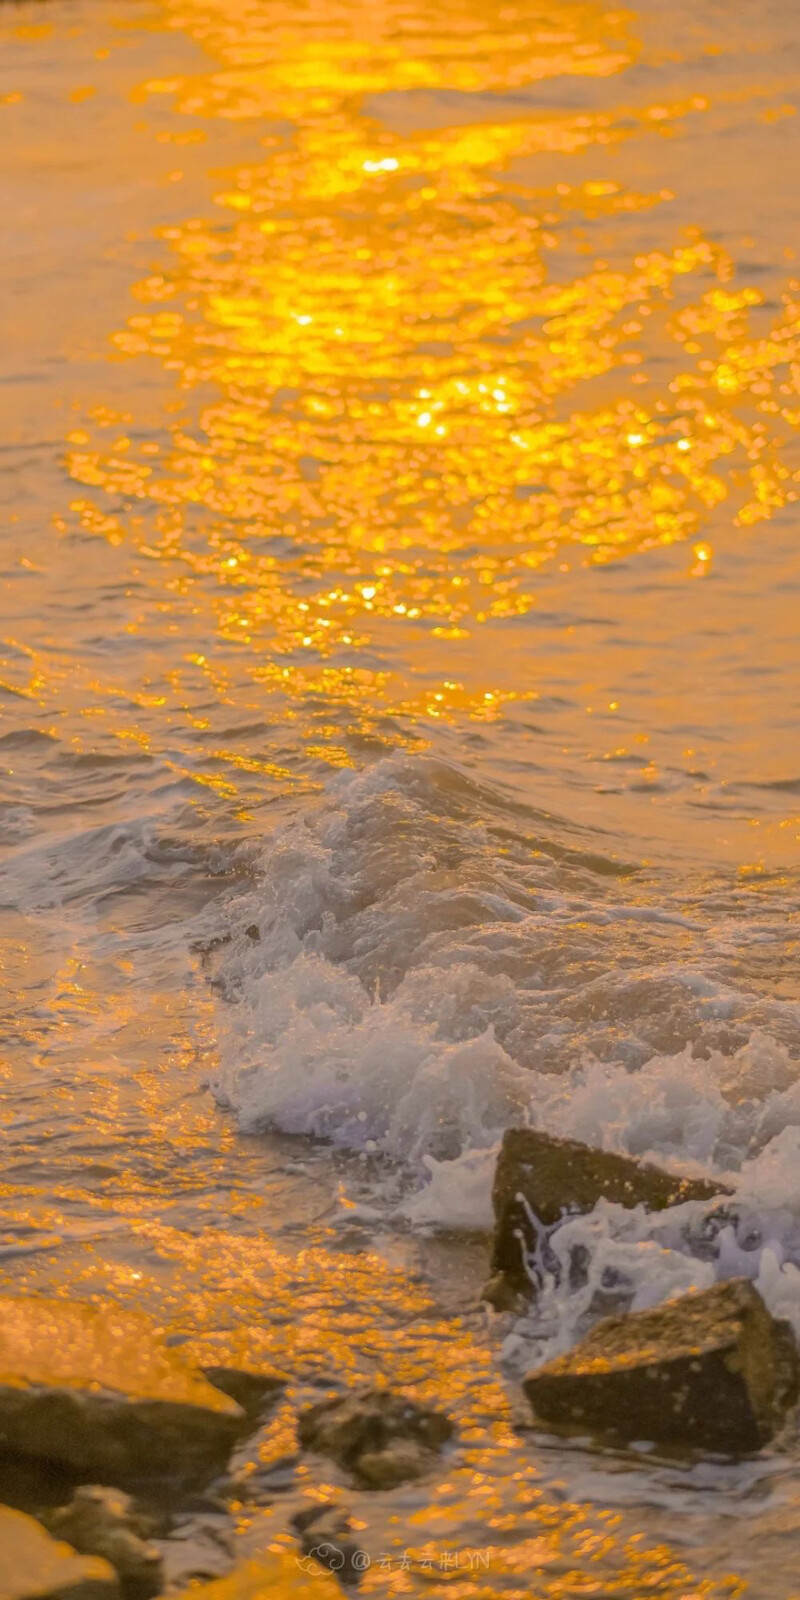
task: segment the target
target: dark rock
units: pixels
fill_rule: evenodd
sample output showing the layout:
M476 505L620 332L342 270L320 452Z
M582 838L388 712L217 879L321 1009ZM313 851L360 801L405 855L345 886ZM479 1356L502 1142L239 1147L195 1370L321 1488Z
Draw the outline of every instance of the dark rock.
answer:
M75 1481L74 1475L45 1460L7 1455L0 1450L0 1504L20 1509L38 1518L40 1511L63 1504L71 1495Z
M492 1301L496 1305L506 1292L532 1293L533 1284L524 1264L525 1256L541 1258L546 1249L546 1235L568 1214L590 1212L601 1198L631 1208L641 1203L654 1212L691 1200L707 1200L729 1192L721 1185L702 1179L681 1178L630 1158L527 1128L510 1128L504 1134L493 1185L494 1230ZM507 1281L506 1291L494 1280L501 1273Z
M559 1429L609 1435L625 1441L644 1440L735 1455L756 1450L773 1436L798 1398L798 1351L790 1326L773 1318L748 1280L736 1279L641 1312L606 1318L571 1352L528 1374L522 1385L538 1420Z
M133 1600L148 1600L159 1593L162 1586L163 1566L159 1547L148 1540L146 1524L138 1517L130 1497L121 1490L94 1485L86 1485L77 1488L70 1503L47 1514L45 1521L50 1533L66 1540L81 1554L104 1557L116 1571L122 1581L125 1594Z
M0 1452L51 1462L80 1479L118 1485L156 1477L184 1482L201 1481L224 1464L246 1421L240 1408L166 1346L148 1317L109 1306L100 1308L66 1301L3 1298L0 1302Z
M78 1553L66 1543L54 1540L38 1522L20 1511L0 1506L0 1600L118 1600L119 1588L116 1574L107 1561Z
M227 1395L239 1405L248 1418L258 1418L286 1385L285 1377L273 1372L246 1368L217 1365L203 1365L200 1370L212 1385Z
M425 1475L432 1463L432 1453L420 1443L412 1439L400 1439L378 1450L364 1451L358 1458L357 1470L359 1479L367 1488L388 1490Z
M301 1446L331 1457L352 1473L358 1482L370 1488L388 1488L423 1475L433 1464L436 1454L453 1435L453 1424L443 1413L421 1406L402 1392L376 1387L326 1399L302 1412L297 1426Z
M364 1552L346 1508L336 1502L316 1503L310 1506L302 1508L290 1520L297 1533L304 1556L337 1575L342 1583L357 1583L362 1574L370 1566L369 1556Z

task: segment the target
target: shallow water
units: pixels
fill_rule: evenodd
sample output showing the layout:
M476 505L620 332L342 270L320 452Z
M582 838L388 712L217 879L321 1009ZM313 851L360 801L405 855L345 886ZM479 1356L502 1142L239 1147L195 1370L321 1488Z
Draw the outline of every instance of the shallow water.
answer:
M370 1593L543 1596L797 1596L798 1454L790 1443L738 1466L610 1454L515 1432L514 1374L539 1346L568 1343L581 1308L554 1290L543 1330L488 1325L479 1303L492 1150L504 1125L520 1119L732 1181L745 1224L710 1263L671 1233L606 1212L584 1225L598 1275L612 1260L642 1304L721 1272L746 1271L800 1331L800 780L797 535L800 474L800 286L796 256L800 11L777 3L643 3L619 13L593 4L365 4L6 2L0 5L0 204L2 651L0 698L4 1143L1 1279L4 1286L142 1303L192 1349L263 1350L293 1374L292 1394L243 1466L237 1549L283 1538L288 1510L320 1480L319 1465L292 1464L292 1406L311 1389L379 1370L446 1401L461 1427L440 1481L359 1503ZM209 1562L214 1531L193 1521L168 1553L174 1576Z

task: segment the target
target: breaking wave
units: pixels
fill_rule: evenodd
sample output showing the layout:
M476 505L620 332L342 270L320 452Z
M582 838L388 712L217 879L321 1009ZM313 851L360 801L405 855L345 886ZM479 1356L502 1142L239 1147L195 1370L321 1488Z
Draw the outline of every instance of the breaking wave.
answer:
M523 1122L692 1173L720 1174L733 1186L738 1209L735 1231L704 1261L686 1243L685 1218L667 1223L609 1206L567 1225L584 1242L598 1284L609 1269L628 1274L637 1305L732 1270L747 1272L800 1324L800 1274L789 1264L800 1257L800 1002L776 977L790 967L796 902L718 878L687 892L596 846L565 822L505 800L454 768L432 759L397 755L333 782L316 810L279 828L264 850L250 887L227 903L228 941L219 978L223 992L222 1065L211 1088L248 1131L271 1127L383 1154L415 1170L421 1182L403 1208L413 1222L478 1228L489 1224L491 1178L497 1142L508 1123Z

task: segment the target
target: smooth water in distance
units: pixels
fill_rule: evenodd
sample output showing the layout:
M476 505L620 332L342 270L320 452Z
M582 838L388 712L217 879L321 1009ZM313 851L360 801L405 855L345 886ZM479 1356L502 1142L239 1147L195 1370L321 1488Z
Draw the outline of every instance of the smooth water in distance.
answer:
M363 1594L554 1600L788 1600L799 1595L800 1449L784 1442L746 1462L668 1461L518 1432L514 1376L538 1352L568 1347L580 1306L554 1290L539 1329L509 1327L481 1309L492 1162L502 1128L520 1119L690 1172L726 1173L747 1223L712 1261L610 1209L584 1223L594 1281L611 1266L640 1304L741 1271L800 1332L800 267L800 8L790 0L644 0L620 10L575 0L3 0L0 4L0 465L3 1060L0 1288L144 1306L194 1355L266 1357L290 1372L293 1388L244 1466L235 1555L283 1540L290 1507L319 1482L319 1464L292 1460L295 1405L312 1386L384 1373L448 1407L460 1438L437 1480L355 1503L370 1564ZM214 1527L191 1521L170 1575L214 1567Z

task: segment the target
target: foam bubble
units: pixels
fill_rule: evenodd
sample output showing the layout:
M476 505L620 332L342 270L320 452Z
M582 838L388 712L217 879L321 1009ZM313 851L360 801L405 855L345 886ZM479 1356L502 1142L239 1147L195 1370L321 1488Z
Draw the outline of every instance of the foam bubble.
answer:
M265 849L252 887L228 904L229 942L219 979L227 1001L221 1021L222 1062L213 1090L249 1131L269 1127L327 1138L352 1149L376 1148L417 1172L420 1188L403 1204L406 1217L420 1223L487 1227L493 1158L504 1127L520 1121L693 1174L719 1174L734 1184L741 1215L733 1231L718 1228L712 1261L704 1244L702 1215L665 1223L607 1209L569 1226L584 1243L590 1278L568 1307L562 1282L552 1285L552 1316L572 1333L605 1280L626 1281L632 1304L643 1304L736 1270L755 1278L776 1303L795 1302L794 1279L783 1270L800 1248L795 1236L799 1214L800 1010L796 1001L765 994L749 973L747 932L735 887L695 896L691 916L613 861L583 854L576 836L565 842L566 825L512 808L442 763L396 755L359 774L339 775L315 812L280 828ZM779 944L778 930L754 918L755 948Z

